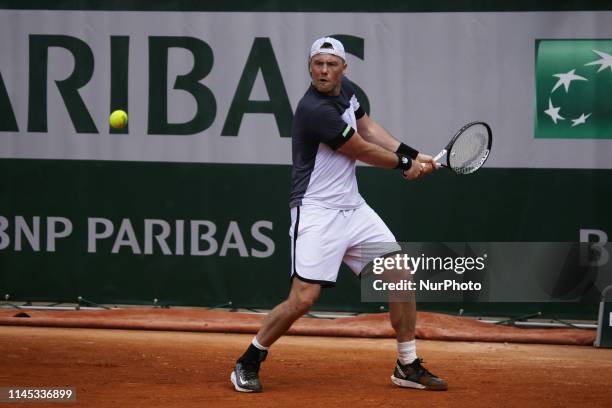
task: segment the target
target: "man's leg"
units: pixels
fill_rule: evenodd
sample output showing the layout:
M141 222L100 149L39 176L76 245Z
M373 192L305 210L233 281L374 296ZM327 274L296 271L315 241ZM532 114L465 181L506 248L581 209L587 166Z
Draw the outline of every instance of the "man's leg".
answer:
M306 313L312 306L318 297L321 289L320 284L307 283L294 277L288 298L273 309L266 317L252 343L236 363L235 368L231 375L231 380L236 390L243 392L260 392L262 388L258 376L259 369L261 362L265 360L268 348L290 328L294 321Z
M320 294L321 286L318 284L308 283L294 277L288 299L276 306L265 318L256 336L256 338L261 345L265 347L269 347L288 330L295 320L304 315L312 306Z
M449 387L445 381L430 372L421 365L422 361L417 357L416 350L415 332L416 322L416 304L413 298L412 300L401 302L389 302L390 318L391 324L396 333L398 353L398 358L394 373L391 378L393 383L401 387L434 390L445 390Z
M416 314L416 305L413 299L412 301L396 302L389 302L390 320L392 326L396 333L396 338L398 343L406 342L415 340Z
M392 292L388 293L391 324L396 333L398 352L398 359L394 373L391 378L394 384L404 387L445 390L447 387L446 383L429 372L421 364L421 360L417 358L415 337L416 315L416 309L414 292ZM351 217L351 224L346 230L345 235L351 237L351 244L343 260L358 275L363 272L364 268L376 258L383 257L387 254L395 254L401 249L394 236L384 222L367 204L356 210ZM387 270L382 277L386 282L393 283L413 279L410 270L398 269L396 270Z

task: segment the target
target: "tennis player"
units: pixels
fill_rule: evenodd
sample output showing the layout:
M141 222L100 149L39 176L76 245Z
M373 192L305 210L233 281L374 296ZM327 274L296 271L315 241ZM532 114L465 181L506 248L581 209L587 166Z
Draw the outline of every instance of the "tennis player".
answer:
M405 179L414 180L431 172L437 167L431 156L423 154L397 140L366 114L357 99L351 83L344 74L347 68L344 46L337 39L326 37L315 41L311 48L308 63L312 82L296 109L292 132L292 185L290 195L292 254L292 284L288 298L269 313L246 351L237 361L231 375L231 380L236 390L243 392L260 392L262 388L259 378L259 366L266 358L269 347L289 329L293 322L307 312L317 299L322 287L334 286L341 263L345 262L357 275L371 259L365 258L359 248L365 243L396 243L395 237L381 219L366 203L359 193L355 173L357 160L382 168L400 169ZM409 302L389 302L391 324L396 333L398 356L395 369L391 378L393 383L401 387L434 390L447 390L447 383L424 368L416 353L415 334L416 308L413 300Z

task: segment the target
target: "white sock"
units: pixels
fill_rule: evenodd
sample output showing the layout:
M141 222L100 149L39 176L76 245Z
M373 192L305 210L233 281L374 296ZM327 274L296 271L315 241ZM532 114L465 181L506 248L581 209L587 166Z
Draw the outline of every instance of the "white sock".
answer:
M259 349L259 350L266 351L270 348L268 347L266 347L260 344L255 336L252 341L252 343L255 347Z
M397 343L398 355L398 359L402 365L409 364L413 362L417 358L416 349L416 341L412 339L412 341Z

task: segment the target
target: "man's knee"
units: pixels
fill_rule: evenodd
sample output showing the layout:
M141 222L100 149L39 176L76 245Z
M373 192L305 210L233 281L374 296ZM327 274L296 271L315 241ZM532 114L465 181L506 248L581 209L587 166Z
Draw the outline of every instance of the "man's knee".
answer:
M295 279L289 299L291 305L296 312L302 314L306 313L315 304L320 292L320 285L303 282Z
M296 313L300 315L307 313L314 304L314 300L309 298L308 299L304 298L300 298L293 302L293 308Z

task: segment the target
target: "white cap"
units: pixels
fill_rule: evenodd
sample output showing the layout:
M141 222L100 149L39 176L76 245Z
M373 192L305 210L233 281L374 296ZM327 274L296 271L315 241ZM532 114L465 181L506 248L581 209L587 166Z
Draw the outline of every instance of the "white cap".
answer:
M318 54L329 54L334 55L340 57L344 62L346 59L344 47L341 42L333 38L329 37L324 37L318 39L312 44L310 52L310 58ZM320 48L326 43L330 44L332 48Z

